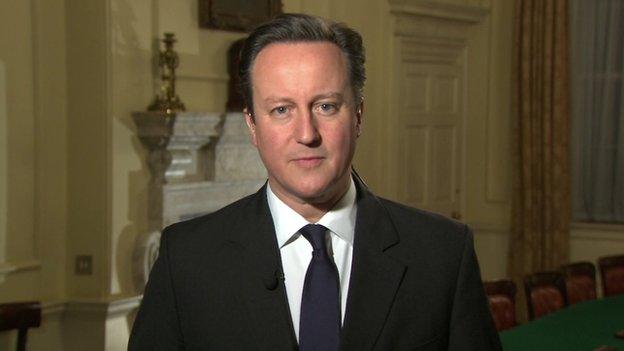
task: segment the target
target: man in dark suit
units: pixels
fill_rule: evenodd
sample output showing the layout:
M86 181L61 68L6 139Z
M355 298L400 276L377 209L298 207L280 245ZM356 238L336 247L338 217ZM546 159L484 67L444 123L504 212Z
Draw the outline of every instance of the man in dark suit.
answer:
M250 134L270 177L261 190L212 214L170 226L163 233L159 256L153 268L130 338L129 350L352 350L501 350L484 294L470 230L464 224L375 197L352 171L351 163L360 129L363 105L364 55L360 34L343 25L305 15L283 15L255 30L247 39L241 55L241 78L246 105L245 116Z

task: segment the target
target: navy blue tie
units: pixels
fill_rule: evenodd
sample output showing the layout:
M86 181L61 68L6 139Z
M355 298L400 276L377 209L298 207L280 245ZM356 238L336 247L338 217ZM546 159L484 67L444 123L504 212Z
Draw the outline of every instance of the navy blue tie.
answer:
M310 224L303 227L300 232L311 244L313 248L312 258L308 267L305 278L301 306L299 340L299 351L338 351L340 347L340 324L339 279L337 270L332 258L328 254L325 236L326 229L323 225Z

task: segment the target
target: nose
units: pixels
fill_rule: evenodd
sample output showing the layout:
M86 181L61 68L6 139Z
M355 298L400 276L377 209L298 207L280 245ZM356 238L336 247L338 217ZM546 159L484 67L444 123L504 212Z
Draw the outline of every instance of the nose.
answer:
M296 125L296 139L298 143L306 145L311 147L317 145L320 141L320 136L317 124L317 120L311 111L307 111L299 115Z

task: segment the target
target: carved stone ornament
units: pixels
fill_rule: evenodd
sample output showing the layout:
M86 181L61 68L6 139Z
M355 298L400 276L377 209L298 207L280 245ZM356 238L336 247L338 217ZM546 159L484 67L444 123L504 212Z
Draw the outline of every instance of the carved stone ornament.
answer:
M152 232L141 234L137 239L135 248L133 252L133 281L136 287L140 290L142 290L148 280L150 271L154 264L158 255L161 235L161 231L152 231Z
M135 245L133 273L138 290L142 290L158 251L161 228L173 223L215 211L232 202L256 191L263 185L267 178L267 174L255 148L250 142L248 131L243 114L239 112L231 112L224 115L218 113L180 112L172 115L162 112L136 112L133 116L139 138L148 151L146 158L151 174L149 189L149 206L148 210L149 230L138 237Z

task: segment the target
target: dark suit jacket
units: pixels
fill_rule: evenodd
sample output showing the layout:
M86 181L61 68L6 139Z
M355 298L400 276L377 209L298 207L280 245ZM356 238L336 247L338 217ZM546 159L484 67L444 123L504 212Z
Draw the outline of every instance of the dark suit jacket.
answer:
M255 194L238 201L214 213L168 227L163 232L159 256L152 270L130 338L129 350L296 350L297 346L281 271L281 260L264 187ZM407 207L375 196L358 183L357 213L352 270L344 322L341 337L343 350L501 350L500 342L489 312L473 247L472 234L466 226L437 215Z

